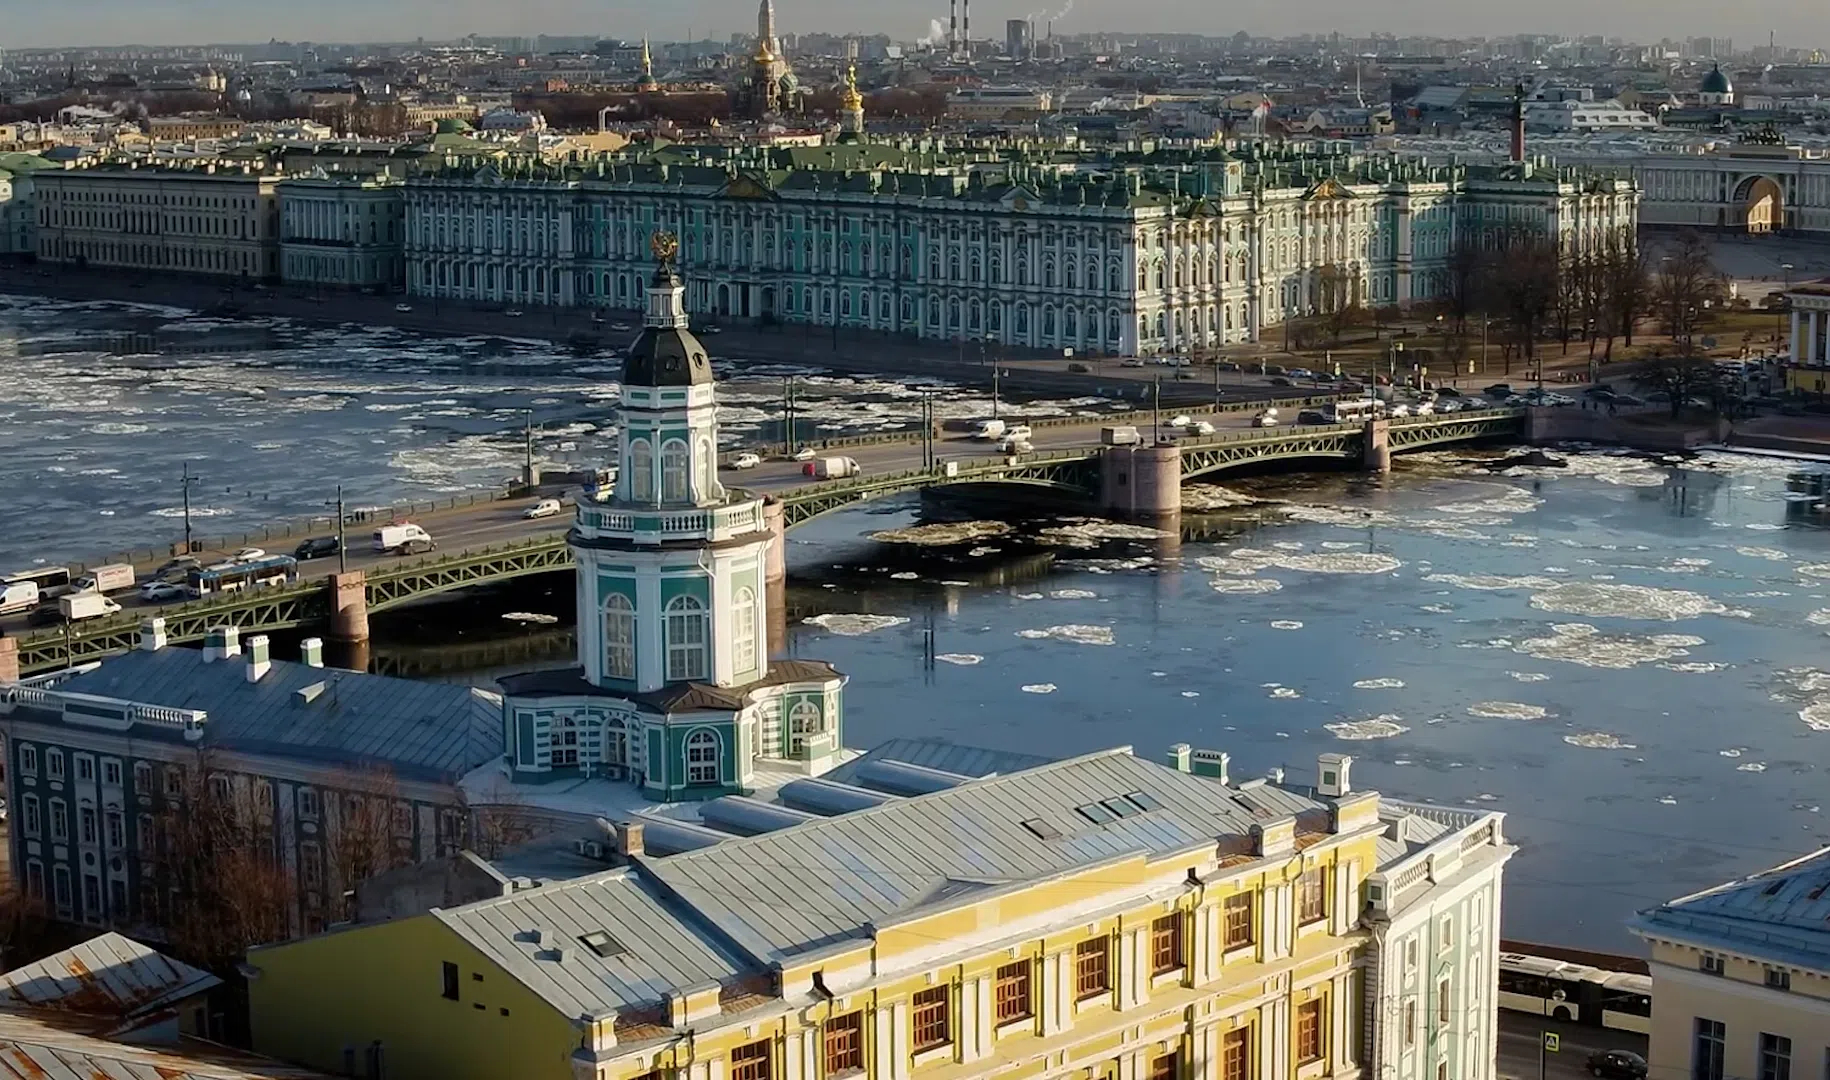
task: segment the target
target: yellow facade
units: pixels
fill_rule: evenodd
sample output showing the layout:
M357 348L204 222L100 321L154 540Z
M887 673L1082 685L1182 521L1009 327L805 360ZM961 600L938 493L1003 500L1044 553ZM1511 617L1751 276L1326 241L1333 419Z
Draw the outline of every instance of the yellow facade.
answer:
M875 1080L1076 1077L1092 1080L1309 1080L1356 1075L1364 990L1354 964L1364 941L1353 911L1336 911L1376 863L1373 830L1343 829L1338 834L1310 834L1301 850L1267 858L1196 853L1150 860L1141 854L1112 859L1032 883L994 888L865 929L863 937L776 966L771 994L724 994L713 1015L701 1015L709 987L676 988L672 1008L592 1022L566 1016L429 915L258 950L249 960L260 973L251 983L255 1046L262 1052L334 1069L343 1047L383 1043L390 1075L486 1080L571 1076L596 1080L822 1080L853 1076ZM440 965L451 961L463 968L463 1002L441 998Z

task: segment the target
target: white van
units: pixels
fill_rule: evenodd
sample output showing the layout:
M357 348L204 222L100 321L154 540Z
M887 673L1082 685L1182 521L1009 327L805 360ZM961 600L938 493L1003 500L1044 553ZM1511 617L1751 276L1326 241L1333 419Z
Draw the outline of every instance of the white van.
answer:
M432 550L436 545L430 534L420 526L412 523L385 526L374 531L372 549L379 554L415 554Z
M39 602L40 594L38 586L34 581L7 581L0 585L0 616L35 609Z

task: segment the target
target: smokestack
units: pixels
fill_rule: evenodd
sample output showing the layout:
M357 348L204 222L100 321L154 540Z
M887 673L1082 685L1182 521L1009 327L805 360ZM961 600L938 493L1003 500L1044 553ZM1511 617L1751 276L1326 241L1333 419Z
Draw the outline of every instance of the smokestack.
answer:
M948 53L950 57L957 54L958 46L959 14L958 8L960 0L950 0L950 14L948 36Z
M970 59L970 43L971 39L970 24L970 0L961 0L962 10L961 37L959 45L961 52L966 58Z
M1511 130L1511 161L1515 163L1523 163L1525 159L1525 133L1524 108L1525 92L1521 82L1516 85L1513 106L1510 120Z

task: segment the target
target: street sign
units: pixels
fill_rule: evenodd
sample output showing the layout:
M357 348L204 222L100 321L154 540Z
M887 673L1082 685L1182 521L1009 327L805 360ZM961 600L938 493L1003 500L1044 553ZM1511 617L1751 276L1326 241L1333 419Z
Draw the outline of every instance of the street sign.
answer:
M1558 1052L1560 1047L1560 1034L1546 1031L1543 1035L1543 1046L1545 1051L1550 1052Z

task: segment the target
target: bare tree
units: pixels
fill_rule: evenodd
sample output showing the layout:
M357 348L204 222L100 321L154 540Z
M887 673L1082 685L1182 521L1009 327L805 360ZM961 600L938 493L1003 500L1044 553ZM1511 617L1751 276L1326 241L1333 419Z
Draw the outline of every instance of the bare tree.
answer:
M1661 259L1655 294L1660 316L1667 332L1684 352L1690 352L1700 322L1712 304L1720 300L1723 293L1720 274L1715 269L1707 245L1695 233L1683 233L1671 253Z
M1364 318L1365 312L1361 305L1357 280L1347 269L1336 264L1327 264L1318 271L1316 294L1318 319L1331 344L1338 345L1345 333Z
M386 766L378 764L341 771L326 784L322 855L325 864L318 916L331 923L354 917L348 905L353 902L355 886L363 880L412 861L413 808L403 799L395 776Z
M1558 293L1558 274L1561 257L1556 240L1536 230L1515 227L1496 235L1490 280L1496 300L1511 326L1521 356L1529 363L1536 355L1536 345Z
M1652 300L1652 288L1646 253L1638 244L1636 232L1632 226L1623 226L1604 238L1600 251L1606 299L1604 304L1608 334L1608 355L1611 355L1613 335L1617 332L1623 337L1625 346L1630 349L1638 322L1649 312Z
M1708 357L1686 350L1667 355L1657 355L1646 361L1635 374L1635 381L1669 397L1672 419L1678 418L1684 408L1694 400L1704 402L1712 411L1727 411L1736 395L1727 383L1724 375Z
M547 831L536 816L510 792L497 791L493 802L473 805L461 789L454 789L454 798L465 814L468 847L484 859L496 858L506 851L535 839Z

